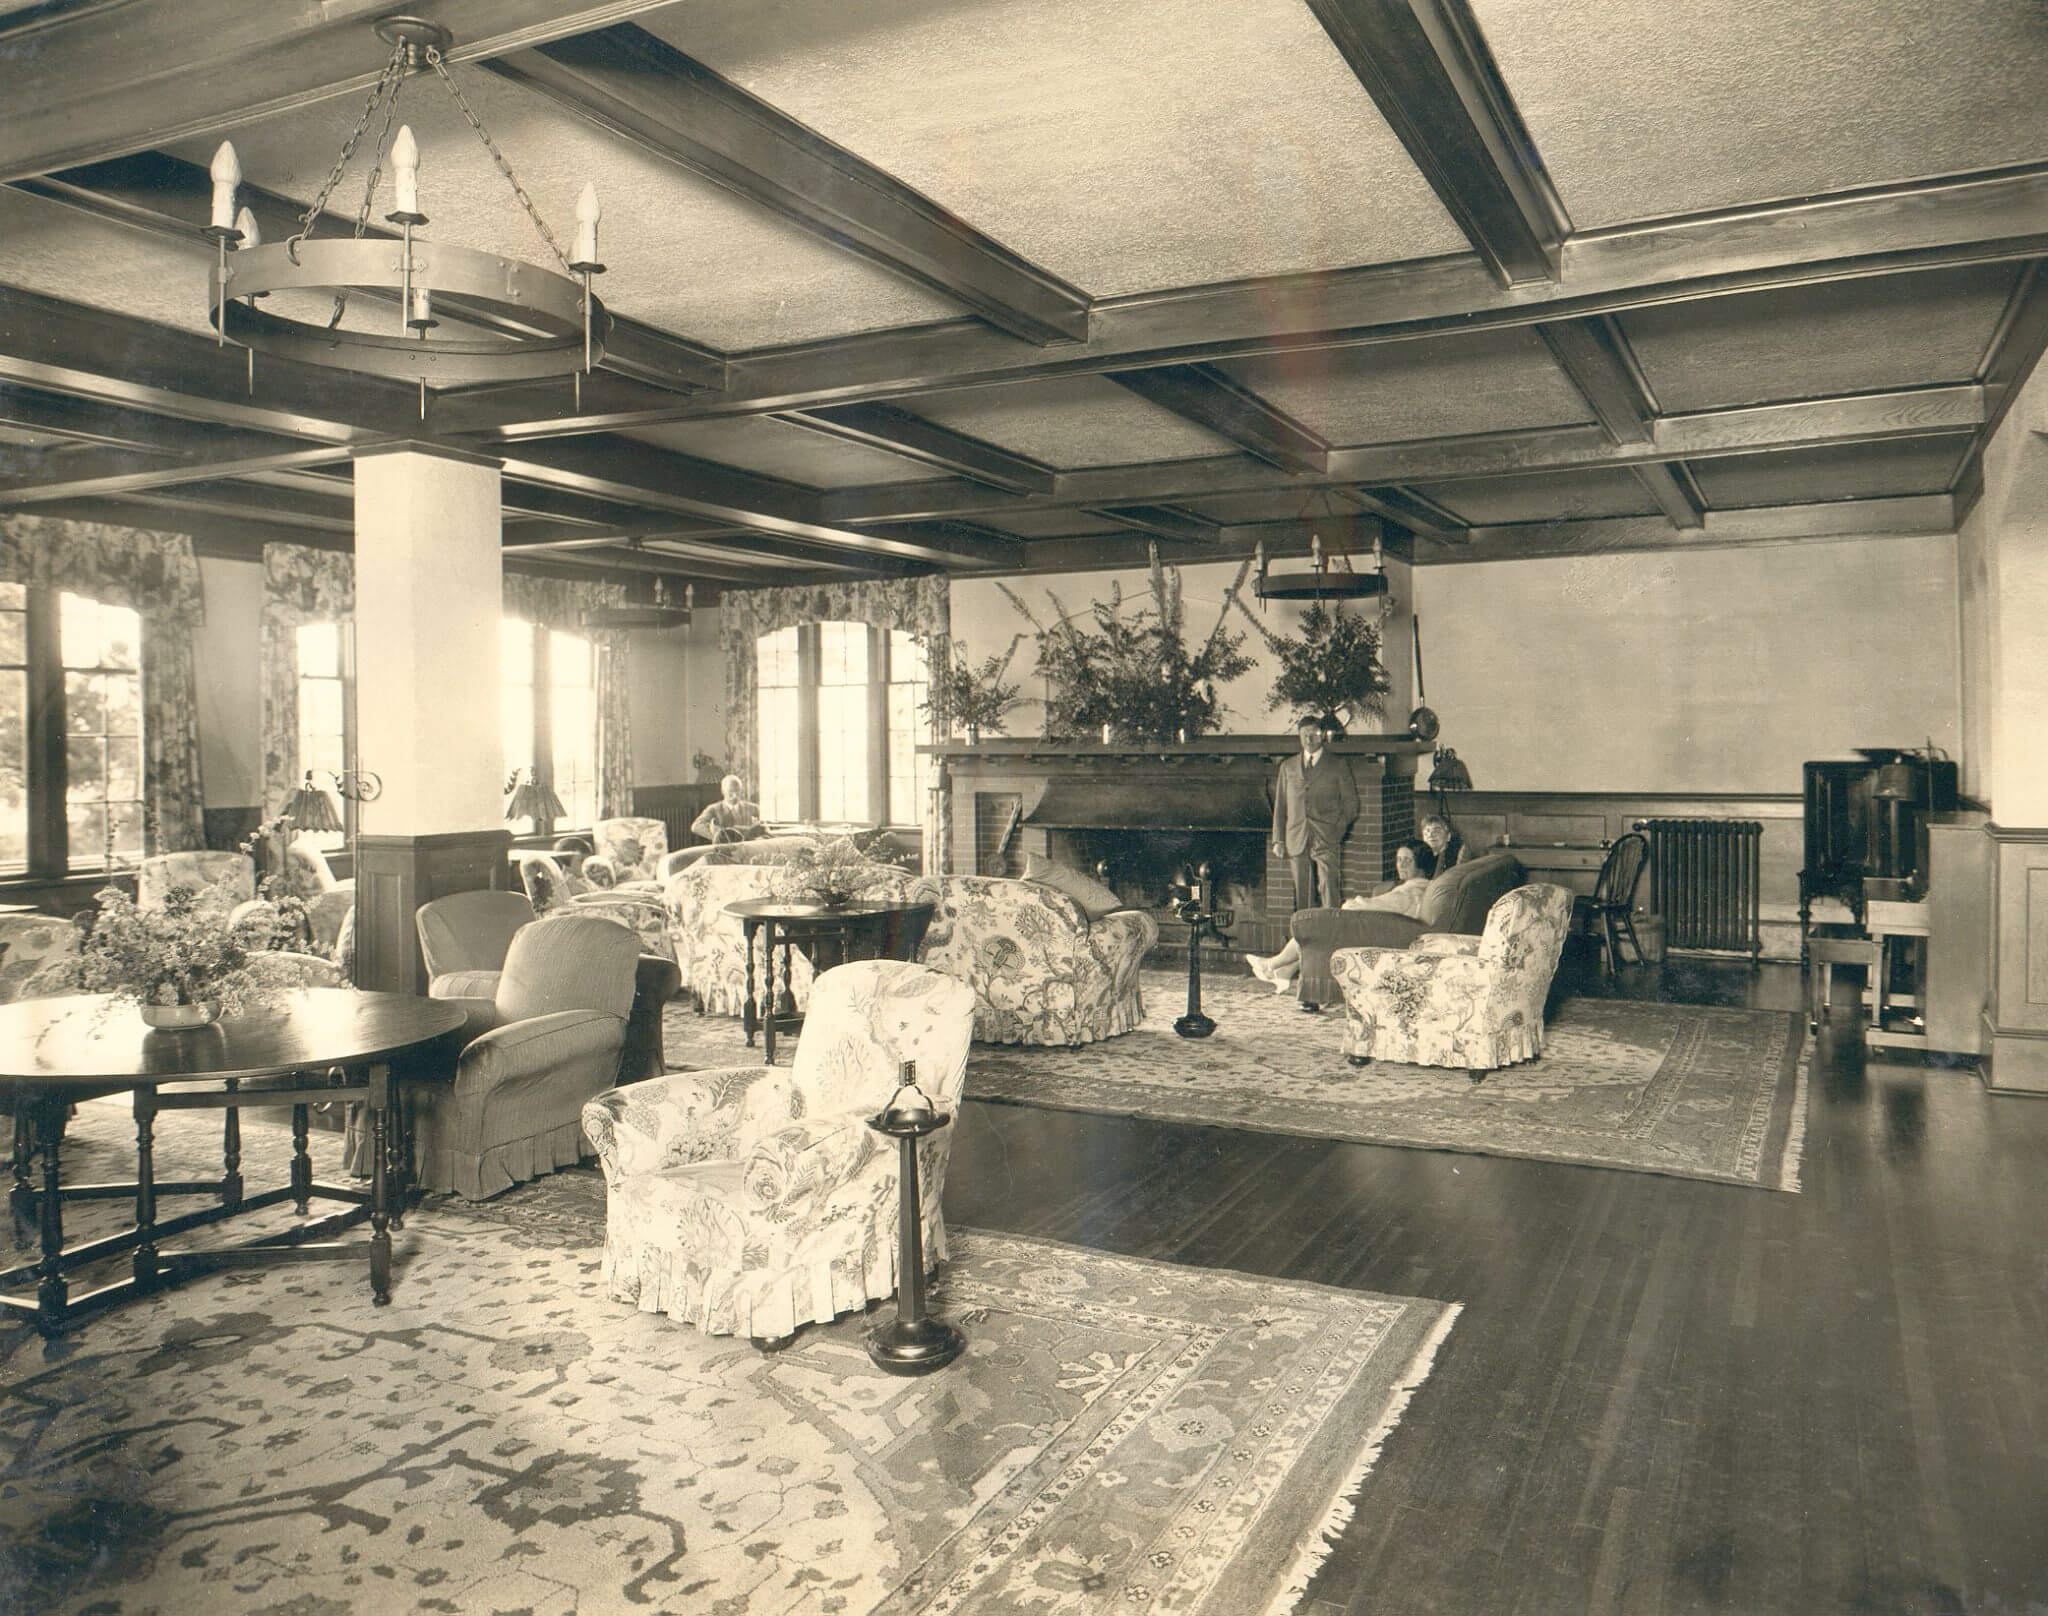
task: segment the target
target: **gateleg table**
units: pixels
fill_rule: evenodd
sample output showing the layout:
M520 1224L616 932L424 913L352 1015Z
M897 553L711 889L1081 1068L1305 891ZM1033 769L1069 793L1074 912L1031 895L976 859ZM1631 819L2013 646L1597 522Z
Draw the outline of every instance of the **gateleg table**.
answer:
M742 920L747 973L743 1023L750 1048L758 1031L762 1036L765 1063L774 1063L777 1034L801 1028L803 1018L796 1010L791 975L791 948L800 949L818 972L857 959L914 959L935 911L936 904L864 899L836 905L753 899L728 903L724 911ZM756 937L763 939L765 988L757 980L755 960ZM779 982L776 950L781 949Z
M288 1259L367 1259L374 1302L390 1300L391 1228L400 1224L410 1186L411 1149L401 1084L409 1072L453 1056L465 1017L454 1003L390 993L305 988L262 1010L191 1030L151 1031L134 1008L95 994L27 1000L0 1007L0 1088L14 1114L13 1180L9 1198L17 1229L32 1224L41 1234L38 1260L0 1271L0 1308L30 1319L48 1336L115 1302L218 1268ZM74 1102L124 1092L134 1095L136 1174L133 1183L65 1184L60 1156L66 1116ZM307 1150L310 1105L340 1097L364 1103L372 1167L368 1186L315 1183ZM218 1180L160 1182L154 1172L153 1121L162 1111L223 1111L223 1172ZM243 1184L238 1110L245 1105L292 1107L292 1147L287 1184L249 1194ZM315 1198L344 1202L344 1210L235 1246L172 1252L160 1244L185 1232L289 1200L303 1219ZM135 1225L117 1234L67 1248L62 1224L65 1201L134 1198ZM121 1251L131 1253L131 1277L73 1297L66 1274ZM158 1218L158 1196L206 1195L215 1203L166 1219ZM323 1239L368 1219L372 1231L367 1246ZM14 1295L32 1281L35 1296Z

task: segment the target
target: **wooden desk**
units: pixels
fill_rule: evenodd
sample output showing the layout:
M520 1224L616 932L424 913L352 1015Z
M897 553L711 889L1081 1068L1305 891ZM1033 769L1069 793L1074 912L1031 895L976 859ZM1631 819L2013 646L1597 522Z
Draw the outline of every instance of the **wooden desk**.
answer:
M187 1031L151 1031L132 1006L110 1006L104 994L25 1000L0 1007L0 1085L15 1113L11 1207L18 1225L33 1222L40 1230L40 1259L0 1272L0 1293L36 1281L36 1298L0 1294L0 1308L29 1317L46 1337L114 1302L220 1267L285 1259L362 1258L363 1246L312 1242L368 1219L373 1230L367 1250L374 1303L389 1302L392 1227L401 1217L410 1177L409 1142L397 1091L402 1065L463 1028L463 1011L453 1003L397 994L308 988L289 995L273 1007ZM65 1117L72 1102L131 1090L137 1126L137 1171L133 1184L65 1185L60 1160ZM310 1104L340 1096L359 1097L365 1105L373 1168L369 1187L315 1183L307 1150ZM223 1175L216 1181L158 1183L154 1177L152 1129L159 1111L224 1110ZM289 1199L302 1217L315 1197L343 1202L347 1209L275 1236L234 1247L177 1252L160 1250L159 1240ZM244 1104L292 1106L292 1148L288 1184L249 1195L243 1188L238 1108ZM124 1199L133 1196L135 1227L67 1250L62 1217L65 1199ZM132 1253L130 1279L71 1297L66 1272L122 1252ZM216 1205L158 1221L158 1195L213 1195ZM41 1156L41 1188L32 1170Z

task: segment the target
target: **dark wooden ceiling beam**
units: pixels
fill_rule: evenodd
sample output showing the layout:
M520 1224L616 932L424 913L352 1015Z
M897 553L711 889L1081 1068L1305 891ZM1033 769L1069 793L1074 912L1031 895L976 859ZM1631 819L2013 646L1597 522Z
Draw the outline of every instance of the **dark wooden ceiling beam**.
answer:
M1113 535L1092 535L1031 541L1017 565L1003 569L1007 574L1044 574L1137 569L1147 567L1155 547L1160 559L1169 564L1206 562L1225 558L1211 545L1133 533Z
M34 71L10 70L8 117L0 123L0 180L10 180L113 157L344 94L363 94L375 83L391 52L369 25L395 8L377 0L132 0L117 7L85 7L56 15L15 46L32 52ZM493 56L620 22L667 2L660 0L434 0L420 8L455 34L451 63Z
M1319 473L1325 469L1330 446L1323 438L1212 367L1203 365L1169 365L1106 373L1107 378L1149 402L1198 425L1234 444L1251 456L1285 471Z
M263 544L285 541L314 548L346 551L352 547L352 537L321 528L284 526L276 520L189 509L161 502L153 493L139 496L71 499L38 506L37 515L150 531L183 534L192 539L195 555L260 562Z
M491 69L593 123L626 137L661 158L708 178L805 229L952 298L1010 335L1038 344L1081 340L1088 332L1088 301L1083 294L1020 258L888 174L814 133L643 30L618 26L491 62Z
M1606 467L1972 430L1984 421L1984 391L1974 383L1735 408L1659 417L1647 444L1615 444L1598 425L1558 427L1333 450L1324 484L1365 488ZM834 521L851 525L876 520L935 519L970 511L999 523L1003 511L1189 502L1224 494L1293 491L1305 497L1317 483L1232 455L1205 459L1062 472L1052 496L1000 502L983 489L940 483L843 490L824 503Z
M1951 533L1956 523L1954 502L1948 493L1848 500L1707 513L1700 529L1678 530L1661 516L1616 518L1474 527L1468 545L1418 555L1418 564L1439 565L1596 553L1712 548L1853 536L1873 539Z
M2022 276L2012 291L1979 371L1988 407L1982 438L1986 442L2005 417L2021 387L2048 352L2048 262L2037 262Z
M1312 10L1454 220L1503 284L1556 280L1568 221L1484 39L1462 0L1307 0Z
M1681 462L1633 465L1632 473L1653 499L1675 529L1696 530L1704 526L1705 504L1692 478Z
M807 490L724 466L662 451L629 441L581 437L509 449L504 462L506 475L525 482L569 488L620 501L738 525L755 532L821 545L830 550L898 556L937 564L1000 565L1014 558L1020 541L996 535L970 535L923 528L855 530L833 526L818 517L815 497Z
M300 490L244 483L210 482L149 490L131 497L155 507L177 510L199 516L215 515L255 522L273 522L284 526L354 536L354 503L345 490L339 499Z
M238 433L215 425L0 381L0 422L80 442L148 450L171 457L212 453L231 441L247 445L260 440L258 434ZM280 448L296 441L284 435L260 435Z
M1618 323L1611 316L1599 315L1580 319L1539 323L1535 329L1561 370L1584 399L1609 437L1616 443L1648 443L1658 409Z
M1092 512L1119 526L1192 543L1216 544L1224 531L1220 524L1176 508L1162 505L1139 505L1120 507L1088 507Z
M940 426L903 410L880 404L853 404L783 414L773 418L841 440L889 452L985 484L1019 493L1050 493L1056 478L1050 467Z
M196 461L166 463L152 451L123 447L101 446L49 455L0 480L0 509L60 500L110 496L237 477L253 471L323 464L349 452L332 445L272 447L272 440L254 438L244 441L225 440L214 453Z
M1351 502L1364 511L1439 542L1462 542L1468 524L1445 508L1409 489L1391 486L1335 490L1337 498Z

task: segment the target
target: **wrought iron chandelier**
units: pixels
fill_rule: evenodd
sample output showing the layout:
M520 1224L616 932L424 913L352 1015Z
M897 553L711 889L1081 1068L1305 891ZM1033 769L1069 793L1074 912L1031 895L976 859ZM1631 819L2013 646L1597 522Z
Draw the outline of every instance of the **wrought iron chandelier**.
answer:
M1379 538L1374 537L1371 572L1358 572L1351 563L1351 538L1355 535L1356 518L1339 512L1332 494L1320 488L1310 494L1300 518L1310 529L1309 567L1271 568L1263 541L1255 546L1254 593L1257 599L1320 600L1358 599L1386 594L1387 586Z
M231 142L222 142L211 163L212 203L208 234L217 241L218 260L212 274L210 318L222 341L302 361L428 384L511 382L571 374L586 375L603 354L611 320L592 290L593 277L605 271L596 251L600 210L594 187L586 183L576 205L574 247L566 253L447 69L452 34L434 22L401 14L373 25L392 52L331 172L287 241L264 246L250 211L235 204L242 169ZM419 207L419 151L409 126L396 123L405 80L424 68L439 78L504 176L560 267L559 271L415 235L429 220ZM314 239L311 234L368 129L383 117L351 236ZM332 294L333 310L323 326L258 310L256 299L285 290ZM344 330L341 323L352 292L397 302L395 332ZM368 235L373 200L386 162L391 168L395 204L385 217L399 235ZM443 312L475 335L428 337L440 324L434 298L444 297Z

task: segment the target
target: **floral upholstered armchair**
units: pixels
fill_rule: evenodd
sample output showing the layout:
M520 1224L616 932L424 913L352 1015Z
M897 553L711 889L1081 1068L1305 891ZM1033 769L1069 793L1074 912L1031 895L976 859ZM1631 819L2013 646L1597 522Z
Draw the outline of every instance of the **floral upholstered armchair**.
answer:
M747 950L743 922L724 911L734 901L777 898L787 873L781 864L714 864L701 861L669 880L665 896L671 939L684 987L692 992L699 1012L740 1017L745 1011ZM869 895L894 900L902 898L914 878L895 868L877 865ZM792 949L790 989L800 1010L807 1002L813 971L800 951Z
M915 1061L918 1084L941 1113L958 1108L973 1022L973 996L963 984L913 963L861 960L820 975L793 1064L675 1074L621 1087L586 1104L581 1121L600 1158L608 1187L603 1273L612 1297L687 1321L706 1333L777 1339L895 1293L899 1156L895 1142L872 1133L863 1120L888 1106L904 1062ZM947 1254L940 1199L952 1130L943 1129L919 1141L925 1260L934 1264Z
M1119 910L1090 919L1073 898L1038 882L1006 878L953 875L915 880L908 895L913 902L932 901L936 906L920 959L971 986L976 994L975 1038L985 1042L1075 1046L1118 1035L1137 1027L1144 1013L1138 970L1159 935L1155 920L1139 910Z
M1424 934L1407 949L1346 948L1334 952L1330 966L1346 1005L1345 1054L1356 1065L1373 1059L1466 1069L1476 1081L1486 1071L1536 1057L1544 1044L1543 1008L1571 918L1572 894L1562 887L1541 883L1518 886L1493 902L1480 937L1443 933Z
M638 882L623 888L609 885L613 867L597 858L585 859L583 873L570 872L550 854L534 853L520 857L519 868L522 884L536 916L586 911L600 913L637 932L643 952L672 960L675 956L665 905L658 887Z
M151 855L142 859L138 868L136 904L143 911L162 909L167 894L176 887L189 887L196 893L195 912L217 913L224 926L235 907L256 897L255 864L245 852L190 850Z
M669 850L666 828L660 818L622 817L597 821L594 831L595 852L584 863L585 874L595 882L615 888L641 887L658 895L663 868Z
M64 967L78 962L82 930L69 920L40 913L0 914L0 1004L76 990L76 981L65 973Z

